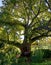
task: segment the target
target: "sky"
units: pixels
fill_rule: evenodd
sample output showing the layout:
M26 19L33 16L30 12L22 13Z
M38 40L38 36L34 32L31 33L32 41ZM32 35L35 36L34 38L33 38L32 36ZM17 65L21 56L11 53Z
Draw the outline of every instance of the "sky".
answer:
M2 6L2 0L0 0L0 6Z

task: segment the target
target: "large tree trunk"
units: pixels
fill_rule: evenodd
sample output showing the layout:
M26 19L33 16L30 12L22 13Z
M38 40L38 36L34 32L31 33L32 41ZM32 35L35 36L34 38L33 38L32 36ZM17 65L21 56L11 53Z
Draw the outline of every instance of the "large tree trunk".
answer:
M31 51L31 45L27 43L26 44L22 44L21 51L21 56L26 57L30 57Z
M21 47L21 56L23 57L27 57L27 59L29 59L31 55L31 46L30 41L28 35L28 24L26 24L24 34L24 39L23 43Z
M21 49L21 57L26 57L28 59L26 61L30 62L28 61L30 61L31 51L31 45L27 43L26 44L22 44Z

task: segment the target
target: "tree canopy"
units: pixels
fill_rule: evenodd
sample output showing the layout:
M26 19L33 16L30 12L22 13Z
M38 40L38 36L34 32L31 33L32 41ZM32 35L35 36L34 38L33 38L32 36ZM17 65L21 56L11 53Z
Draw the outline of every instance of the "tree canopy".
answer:
M2 3L3 1L3 5L4 6L0 7L0 41L2 41L9 44L12 44L19 47L23 44L23 46L27 44L28 44L32 45L30 44L37 40L45 37L49 37L50 36L51 38L51 0L3 0Z

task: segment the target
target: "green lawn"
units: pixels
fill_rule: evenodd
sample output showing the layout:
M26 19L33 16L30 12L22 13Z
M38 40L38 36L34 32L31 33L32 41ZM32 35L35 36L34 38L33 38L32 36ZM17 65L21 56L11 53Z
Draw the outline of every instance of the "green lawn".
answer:
M29 65L51 65L51 61L47 61L49 62L37 63L32 63Z
M35 63L33 62L29 63L21 62L23 63L18 63L18 65L51 65L51 61L44 61L46 62L39 63Z

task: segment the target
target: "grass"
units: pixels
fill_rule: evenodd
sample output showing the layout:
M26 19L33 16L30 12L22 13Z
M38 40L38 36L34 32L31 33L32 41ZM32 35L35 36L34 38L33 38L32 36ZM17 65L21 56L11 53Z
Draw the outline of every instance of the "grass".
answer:
M51 61L48 61L48 62L36 63L31 63L31 65L51 65Z
M23 63L18 63L18 65L51 65L51 61L47 61L40 63L36 63L32 62L28 63L22 62Z

